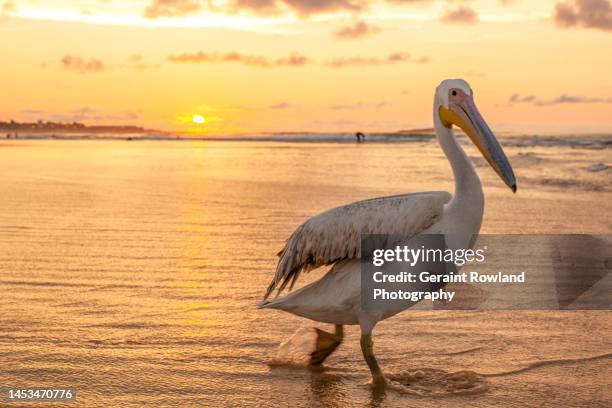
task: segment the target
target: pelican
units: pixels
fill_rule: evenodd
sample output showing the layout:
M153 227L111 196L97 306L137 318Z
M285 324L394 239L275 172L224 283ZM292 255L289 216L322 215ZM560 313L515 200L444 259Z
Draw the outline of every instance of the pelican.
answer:
M359 325L361 330L360 344L364 358L371 372L373 385L385 387L385 379L373 352L372 331L377 323L396 314L402 310L365 311L361 306L361 287L360 242L362 234L400 234L404 236L415 236L421 234L443 234L450 248L471 248L474 242L468 237L476 237L480 230L484 208L484 196L481 182L472 163L453 134L453 125L462 129L476 146L489 164L511 190L516 193L517 184L512 168L501 146L479 112L474 102L472 88L463 79L446 79L435 89L433 109L433 120L438 142L450 164L454 178L454 195L441 191L415 193L370 199L331 209L309 219L296 229L280 252L275 275L258 307L281 310L316 321L335 325L335 332L331 334L316 328L317 337L309 364L320 364L336 349L343 339L343 325ZM295 291L291 289L301 273L329 264L330 270L320 279ZM288 285L290 293L282 297L277 297ZM276 288L277 298L268 299Z

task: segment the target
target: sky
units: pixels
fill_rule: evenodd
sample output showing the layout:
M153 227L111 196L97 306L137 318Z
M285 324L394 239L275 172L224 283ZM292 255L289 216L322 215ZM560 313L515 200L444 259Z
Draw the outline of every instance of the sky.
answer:
M369 132L431 127L433 93L438 83L445 78L463 78L471 84L480 111L495 131L524 133L612 133L612 0L137 0L0 0L0 120L37 121L77 121L89 124L124 124L194 134L236 134L274 132Z

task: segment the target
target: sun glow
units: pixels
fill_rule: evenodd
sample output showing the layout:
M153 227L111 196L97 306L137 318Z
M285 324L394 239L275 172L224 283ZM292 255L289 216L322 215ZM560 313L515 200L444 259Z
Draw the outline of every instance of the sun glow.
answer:
M198 114L194 114L192 118L192 122L196 124L203 124L206 122L204 117Z
M495 131L558 133L608 133L612 128L609 69L612 53L601 53L610 33L579 15L578 3L570 0L500 1L470 0L467 23L461 12L446 22L441 18L462 9L449 0L423 1L378 0L374 1L243 1L238 9L236 0L201 1L197 0L52 0L0 0L0 34L12 39L0 42L0 55L12 63L0 65L0 84L5 94L20 95L9 103L0 100L0 121L78 121L89 125L130 124L150 129L193 135L255 134L292 131L385 132L431 126L430 92L445 76L462 77L478 90L480 105ZM556 3L571 4L578 20L568 28L555 21ZM110 89L118 84L130 87L118 102ZM352 20L355 4L370 6ZM568 75L584 78L584 84L567 83ZM158 17L148 18L146 10L157 7ZM520 18L523 29L518 32L513 21ZM560 49L573 49L571 58ZM477 50L466 59L466 50Z

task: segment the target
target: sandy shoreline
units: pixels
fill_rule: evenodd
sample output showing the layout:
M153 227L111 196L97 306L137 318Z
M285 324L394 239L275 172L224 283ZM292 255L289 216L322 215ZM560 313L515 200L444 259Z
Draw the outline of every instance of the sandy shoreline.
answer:
M365 198L416 191L453 189L449 167L435 143L384 144L294 143L67 141L46 141L10 142L20 148L1 148L0 201L0 347L0 382L9 385L65 385L77 388L80 404L133 406L154 405L246 406L274 404L283 401L292 406L403 406L414 403L426 407L609 406L612 341L612 316L609 311L514 311L510 312L408 311L381 323L375 332L377 354L386 373L399 374L407 370L473 371L485 376L490 386L484 394L433 398L398 394L374 395L365 384L370 376L360 354L357 329L347 327L347 339L322 372L268 367L277 347L298 328L313 323L279 312L265 312L255 309L275 267L275 255L288 235L302 220L327 208ZM486 207L482 233L566 233L611 234L612 188L610 170L588 171L596 163L610 165L608 149L509 146L506 150L517 175L520 190L513 195L479 159L475 159L485 187ZM475 149L468 149L470 157L479 157Z

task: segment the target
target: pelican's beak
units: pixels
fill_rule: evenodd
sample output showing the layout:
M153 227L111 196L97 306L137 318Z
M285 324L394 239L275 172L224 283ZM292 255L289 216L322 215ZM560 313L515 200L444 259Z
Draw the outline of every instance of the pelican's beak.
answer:
M444 126L450 128L453 124L461 128L478 148L486 160L508 187L510 187L516 193L517 185L513 170L501 146L483 118L479 112L475 104L471 95L461 93L458 97L451 101L448 108L441 106L439 109L439 116Z

